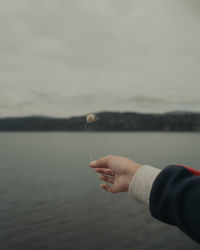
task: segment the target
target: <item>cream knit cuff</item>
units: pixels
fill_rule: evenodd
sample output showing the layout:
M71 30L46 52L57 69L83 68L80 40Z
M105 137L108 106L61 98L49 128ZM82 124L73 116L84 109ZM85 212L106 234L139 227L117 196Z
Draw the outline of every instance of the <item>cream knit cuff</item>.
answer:
M149 199L152 185L155 179L160 172L161 170L151 166L147 165L144 165L138 169L133 178L129 186L129 197L130 199L134 199L142 203L149 205Z

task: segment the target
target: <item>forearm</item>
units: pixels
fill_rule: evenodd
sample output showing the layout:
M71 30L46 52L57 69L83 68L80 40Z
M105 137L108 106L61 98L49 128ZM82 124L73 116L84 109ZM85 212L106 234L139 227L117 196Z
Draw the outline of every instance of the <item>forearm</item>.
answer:
M149 204L150 211L152 216L164 222L178 227L192 238L198 242L200 242L200 198L200 179L198 171L181 166L171 165L161 171L148 166L144 166L138 170L133 178L129 188L129 196L143 203Z

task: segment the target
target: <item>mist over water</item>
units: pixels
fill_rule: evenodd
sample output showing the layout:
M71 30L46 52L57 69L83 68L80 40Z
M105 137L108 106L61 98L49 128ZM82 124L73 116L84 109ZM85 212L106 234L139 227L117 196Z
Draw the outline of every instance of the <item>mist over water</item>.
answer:
M144 164L146 163L161 168L173 163L180 163L200 169L199 162L200 134L196 133L75 133L0 133L0 140L0 233L1 250L8 250L12 249L19 250L35 250L88 249L124 250L137 249L173 250L182 249L199 249L196 244L176 228L164 224L152 218L149 213L148 208L134 201L129 201L127 193L112 195L100 189L100 181L96 173L88 167L89 159L88 150L92 152L94 159L109 154L115 154L125 156Z

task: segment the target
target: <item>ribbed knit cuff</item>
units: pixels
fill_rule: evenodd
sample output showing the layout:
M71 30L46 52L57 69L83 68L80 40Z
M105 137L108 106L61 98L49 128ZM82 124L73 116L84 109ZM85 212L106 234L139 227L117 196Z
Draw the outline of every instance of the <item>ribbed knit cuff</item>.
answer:
M130 199L134 199L142 203L149 205L149 199L152 185L155 179L160 172L161 170L151 166L147 165L144 165L138 169L133 178L130 184L129 189L129 197Z

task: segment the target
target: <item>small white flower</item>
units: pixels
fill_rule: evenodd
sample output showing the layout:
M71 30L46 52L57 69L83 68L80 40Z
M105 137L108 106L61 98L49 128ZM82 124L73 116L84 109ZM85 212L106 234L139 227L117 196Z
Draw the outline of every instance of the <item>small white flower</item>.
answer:
M91 113L92 114L88 114L86 117L87 124L88 123L92 123L96 121L97 120L97 116L96 118L95 114Z

